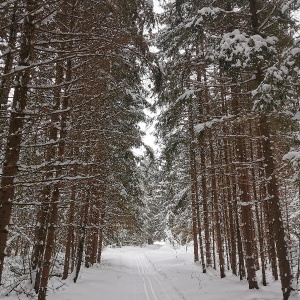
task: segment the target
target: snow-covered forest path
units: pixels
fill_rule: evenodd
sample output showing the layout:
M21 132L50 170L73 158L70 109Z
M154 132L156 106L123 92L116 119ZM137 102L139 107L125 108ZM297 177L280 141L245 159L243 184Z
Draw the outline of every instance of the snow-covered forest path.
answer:
M84 270L76 284L71 281L67 281L66 284L58 289L54 288L49 290L48 300L162 300L246 300L282 300L280 285L271 281L269 286L265 287L261 286L259 290L248 290L248 286L246 282L240 282L238 278L228 273L226 278L220 279L217 272L210 269L207 274L203 274L199 264L193 262L193 256L190 249L183 247L178 250L173 249L170 245L152 245L154 246L138 247L131 246L119 248L109 248L104 251L102 262L100 266ZM297 295L290 299L299 299Z
M140 300L138 299L155 300L175 300L186 299L173 285L167 275L153 264L148 255L149 253L149 248L146 249L126 247L124 251L116 251L115 256L102 265L102 268L109 270L112 274L112 277L116 276L117 281L114 283L123 290L122 297L124 299L132 299ZM120 299L119 291L117 291L116 298L111 299ZM115 269L116 266L119 270Z

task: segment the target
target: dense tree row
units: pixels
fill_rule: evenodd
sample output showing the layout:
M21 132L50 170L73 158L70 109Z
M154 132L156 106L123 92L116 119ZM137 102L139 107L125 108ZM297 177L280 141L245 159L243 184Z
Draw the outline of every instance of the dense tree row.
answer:
M226 268L239 277L248 279L250 289L259 287L255 271L261 270L263 286L267 284L266 271L269 265L276 280L280 277L284 299L288 299L292 289L293 279L298 280L295 253L299 240L299 226L290 226L291 222L299 225L299 219L295 215L295 202L299 196L297 186L291 180L293 171L282 159L287 152L299 143L296 133L298 129L297 117L299 90L300 45L297 36L297 25L293 19L293 12L299 8L299 1L193 1L178 0L166 2L162 20L163 28L158 37L164 80L158 103L162 111L158 127L165 144L163 156L166 161L165 170L175 175L172 181L165 181L166 189L172 189L167 198L171 211L168 224L174 238L183 243L193 239L195 261L201 260L203 272L209 267L219 268L221 278L226 276ZM296 165L298 152L293 152L285 156L286 159L294 159Z
M87 267L101 260L102 244L119 243L123 239L142 239L142 208L139 172L137 168L137 160L131 150L141 145L141 134L138 123L144 119L145 93L141 80L146 68L151 67L151 59L143 33L144 27L152 23L152 9L148 2L140 0L132 1L79 1L75 0L59 1L26 0L1 2L0 7L0 45L2 53L0 64L0 103L1 107L0 132L1 145L0 234L0 279L2 292L23 291L29 281L32 285L32 290L24 290L29 294L35 291L40 299L45 299L49 278L56 276L66 279L71 272L76 283L82 263Z

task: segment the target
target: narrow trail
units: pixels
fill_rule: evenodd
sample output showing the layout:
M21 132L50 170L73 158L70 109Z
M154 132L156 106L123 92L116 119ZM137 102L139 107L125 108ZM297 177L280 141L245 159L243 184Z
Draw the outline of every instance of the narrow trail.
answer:
M181 292L171 283L166 274L159 270L149 256L152 251L155 255L160 246L144 247L128 247L113 249L107 249L106 254L100 266L84 270L84 274L79 278L78 282L75 286L71 281L67 282L68 286L72 285L72 291L66 286L60 289L60 295L63 296L62 300L127 300L187 300ZM49 293L48 300L56 300L58 292L53 293Z
M145 271L143 265L144 261L143 259L141 263L141 259L139 255L136 259L139 272L139 274L141 277L143 282L145 294L147 298L147 300L151 300L149 294L148 290L150 286L151 295L152 293L154 300L158 300L156 293L153 287L152 281L149 277ZM146 283L145 277L147 280L147 282ZM148 286L147 288L147 283L148 281Z
M164 273L158 270L145 253L138 255L136 259L139 270L140 275L144 284L144 289L146 297L145 299L150 300L187 300L179 290L175 287Z
M266 287L260 286L259 290L249 290L246 282L240 282L237 277L228 273L225 279L220 279L217 271L209 269L207 273L203 274L199 263L193 263L193 254L185 249L175 250L170 246L164 246L155 245L144 247L137 247L131 246L119 248L109 248L104 251L102 264L88 269L84 269L77 283L72 283L72 275L63 286L58 289L53 285L49 287L49 294L47 300L169 300L257 300L282 300L279 283L273 283ZM300 299L297 297L289 300Z

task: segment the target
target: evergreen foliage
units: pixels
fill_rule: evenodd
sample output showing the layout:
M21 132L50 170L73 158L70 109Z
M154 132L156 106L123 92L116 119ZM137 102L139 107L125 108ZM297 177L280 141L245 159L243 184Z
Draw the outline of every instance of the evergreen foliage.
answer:
M260 284L255 274L261 269L263 285L267 285L267 269L281 283L284 300L288 299L298 283L300 266L299 179L299 119L300 40L298 34L299 25L294 17L300 6L300 1L226 0L164 0L164 11L159 17L160 27L157 33L153 29L155 18L150 1L142 0L65 1L21 0L1 2L0 7L0 162L0 279L2 294L25 293L30 297L45 300L50 280L54 277L64 280L71 276L76 283L80 270L101 262L103 246L137 245L167 239L175 246L193 244L195 262L200 262L204 274L208 268L219 269L221 278L226 276L226 269L249 282L249 289L258 289ZM141 123L146 121L144 109L150 106L146 99L152 94L158 99L152 109L157 109L157 136L161 143L160 155L155 155L149 146L141 157L134 150L143 146ZM150 44L159 48L155 55L149 49ZM153 86L149 91L145 84L149 77Z

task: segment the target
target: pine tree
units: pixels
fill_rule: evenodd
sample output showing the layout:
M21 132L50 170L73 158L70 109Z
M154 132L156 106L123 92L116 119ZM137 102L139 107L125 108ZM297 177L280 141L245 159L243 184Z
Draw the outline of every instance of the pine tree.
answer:
M178 117L183 115L185 108L183 99L190 97L196 99L198 106L194 106L192 111L199 120L195 125L199 143L197 160L202 174L201 190L204 212L204 223L206 248L206 262L210 264L210 215L206 213L212 206L216 212L215 219L218 225L218 215L223 216L224 221L216 232L212 231L214 242L212 246L213 254L215 250L215 243L225 247L228 264L230 256L232 272L236 275L236 259L238 254L240 278L245 277L243 265L246 265L249 288L258 288L255 272L256 268L265 268L265 246L272 264L273 274L276 279L276 262L278 258L284 298L289 298L291 275L286 237L282 215L283 204L280 195L281 185L284 180L283 176L277 178L277 171L282 164L279 157L285 147L274 150L273 146L275 133L281 130L279 125L285 118L281 111L294 110L294 97L297 93L291 83L299 76L285 66L287 61L292 62L290 51L296 54L292 33L295 24L292 19L291 10L297 8L296 2L264 3L260 1L177 1L166 3L162 21L164 28L158 37L162 60L166 65L164 69L165 87L161 97L168 100L164 102L164 116L170 115L173 127L163 129L163 134L168 138L169 132L180 129ZM223 201L215 194L216 186L225 186L223 193ZM262 267L258 263L258 248L260 248ZM233 215L226 215L228 207L234 211ZM220 231L224 234L224 242L220 242ZM280 120L277 126L272 122L272 118ZM249 18L240 17L247 10ZM255 171L257 167L262 168L258 175ZM262 234L263 230L268 230L268 236ZM221 269L224 263L221 255ZM205 153L209 153L210 158L206 157ZM219 254L224 252L218 249Z

